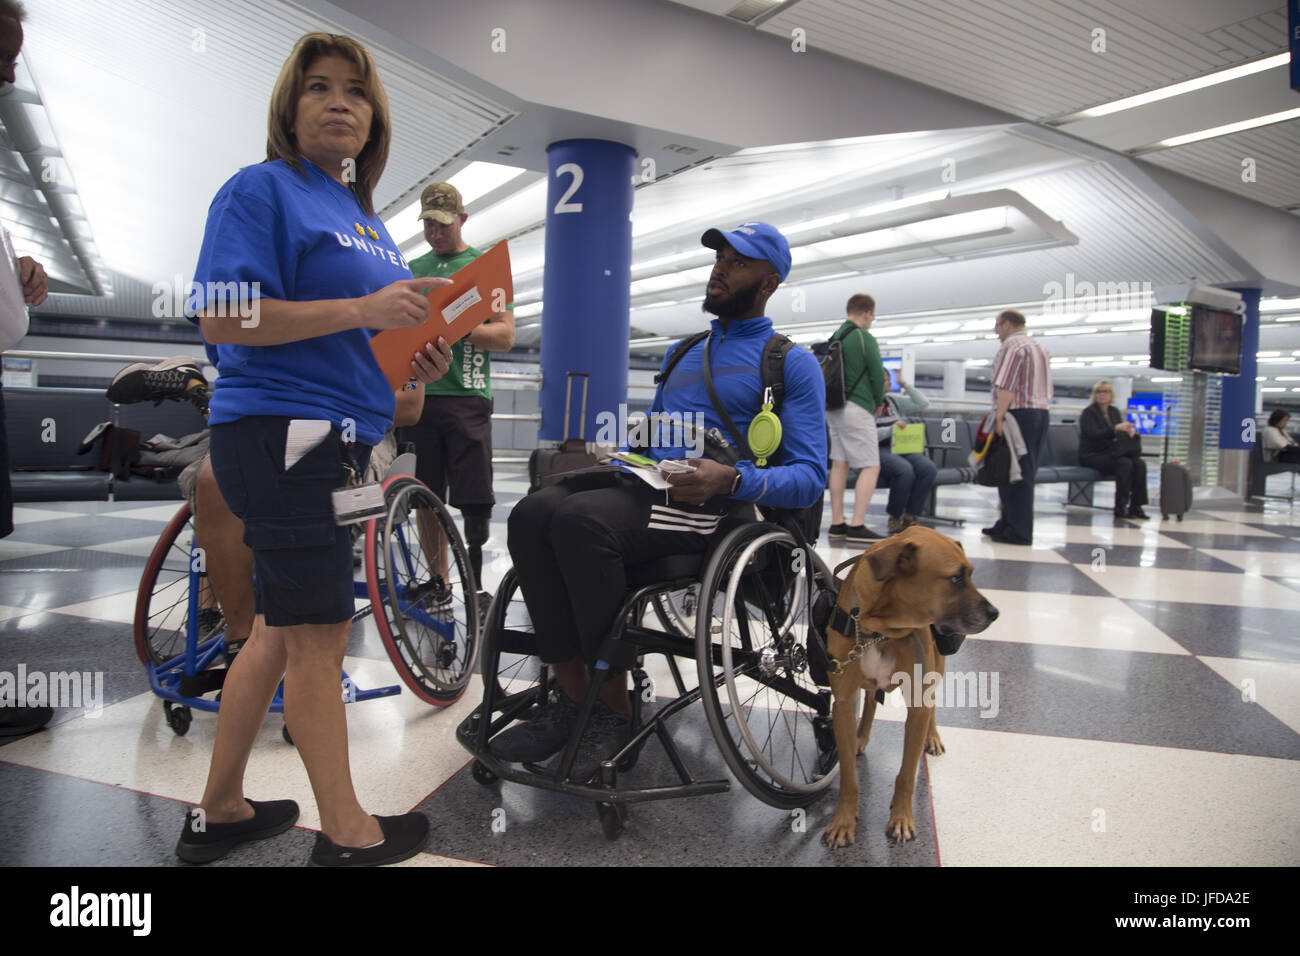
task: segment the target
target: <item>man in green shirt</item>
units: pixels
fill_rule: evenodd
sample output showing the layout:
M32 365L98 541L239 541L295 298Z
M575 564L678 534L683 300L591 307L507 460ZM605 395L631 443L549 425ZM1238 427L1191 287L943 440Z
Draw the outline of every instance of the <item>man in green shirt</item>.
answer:
M416 444L417 477L443 500L462 511L469 557L476 581L482 581L482 545L486 542L494 498L492 484L490 351L507 351L513 346L515 330L513 312L508 309L492 315L452 347L452 364L441 380L425 386L426 397L419 423L400 430L398 439ZM482 254L463 240L461 230L467 218L460 192L448 183L433 183L422 192L420 216L431 252L408 262L415 277L443 277L451 275ZM446 566L444 555L438 566Z
M865 527L865 516L880 473L880 457L874 413L883 401L886 389L884 368L877 343L868 330L874 319L874 298L858 293L850 298L846 306L847 318L835 335L842 343L845 384L850 390L844 407L826 412L830 439L831 468L829 478L832 523L828 533L830 540L843 539L850 545L864 545L883 536ZM860 469L854 492L853 519L851 525L844 522L843 505L848 473L851 467Z

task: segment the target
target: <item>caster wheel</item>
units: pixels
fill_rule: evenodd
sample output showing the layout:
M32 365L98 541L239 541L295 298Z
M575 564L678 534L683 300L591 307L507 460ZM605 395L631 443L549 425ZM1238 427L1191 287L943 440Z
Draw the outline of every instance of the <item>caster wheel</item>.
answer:
M164 709L167 723L177 736L184 736L192 724L192 713L190 707L183 705L174 705L169 701L164 701Z
M1183 520L1183 516L1184 515L1180 514L1177 517L1177 521L1181 523Z
M472 778L481 785L488 786L494 783L499 779L497 775L476 759L472 764L471 769Z
M617 839L625 828L627 817L627 808L622 804L601 802L596 805L602 831L607 839L612 841Z
M287 723L282 728L282 737L285 742L291 746L294 746L294 742L287 727Z

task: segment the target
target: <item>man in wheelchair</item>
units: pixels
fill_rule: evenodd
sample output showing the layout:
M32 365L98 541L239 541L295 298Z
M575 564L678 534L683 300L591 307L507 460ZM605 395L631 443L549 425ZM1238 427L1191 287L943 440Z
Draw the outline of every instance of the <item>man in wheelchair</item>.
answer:
M553 669L557 690L532 718L502 731L490 742L493 754L509 762L538 763L561 751L575 732L579 709L593 675L604 675L596 707L584 730L569 779L584 782L629 740L631 706L625 672L597 662L598 650L628 589L628 569L668 555L706 554L731 518L754 517L754 505L797 510L819 502L826 483L825 382L815 357L774 332L764 306L791 269L787 240L768 223L748 222L729 232L711 228L700 240L717 254L701 308L715 316L708 331L669 350L657 382L650 420L662 421L666 412L686 422L703 421L710 438L692 446L682 433L652 437L643 453L658 462L688 460L690 469L668 475L669 489L660 492L624 470L598 468L577 472L523 499L508 519L508 545L535 633L538 656ZM764 387L763 363L778 363L781 396Z

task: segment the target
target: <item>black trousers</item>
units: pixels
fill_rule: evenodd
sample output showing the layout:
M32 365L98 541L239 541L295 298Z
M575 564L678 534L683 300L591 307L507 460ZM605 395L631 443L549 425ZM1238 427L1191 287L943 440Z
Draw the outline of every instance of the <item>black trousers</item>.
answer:
M1032 543L1033 531L1034 480L1039 460L1039 451L1048 427L1048 411L1043 409L1011 409L1008 414L1014 417L1020 429L1027 451L1019 460L1022 476L1021 482L999 485L998 489L1001 506L1001 517L995 525L996 533L1023 544Z
M1146 464L1139 454L1115 457L1107 454L1089 455L1080 455L1080 462L1083 466L1093 468L1105 475L1114 475L1116 480L1115 509L1127 511L1148 504L1147 479L1147 471Z
M1300 446L1289 446L1278 451L1276 461L1286 463L1300 463Z
M598 651L628 590L628 568L671 554L706 554L736 503L720 498L699 507L666 502L664 492L654 490L630 475L608 473L601 475L580 475L527 496L514 507L508 519L508 546L536 635L539 655L544 662L555 663L581 657L590 664L596 662Z

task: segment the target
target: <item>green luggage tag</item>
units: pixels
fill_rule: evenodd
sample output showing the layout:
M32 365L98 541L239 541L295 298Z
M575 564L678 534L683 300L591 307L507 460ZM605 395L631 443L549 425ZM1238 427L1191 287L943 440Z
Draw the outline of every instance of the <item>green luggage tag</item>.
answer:
M764 393L764 401L760 411L750 423L748 433L748 443L759 467L766 467L768 457L774 454L780 446L782 435L782 427L780 419L772 410L773 406L772 390L769 386Z

